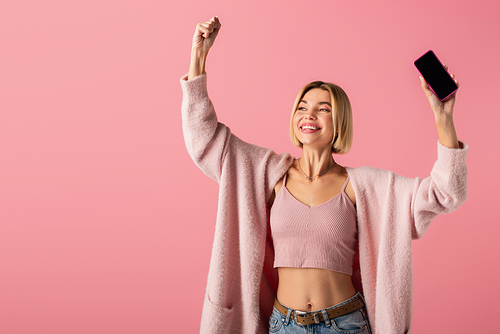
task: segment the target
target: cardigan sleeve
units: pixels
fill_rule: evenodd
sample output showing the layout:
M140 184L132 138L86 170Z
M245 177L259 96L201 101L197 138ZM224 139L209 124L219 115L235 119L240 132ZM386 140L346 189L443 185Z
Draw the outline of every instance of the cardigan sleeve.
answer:
M182 125L184 138L187 150L189 154L197 166L207 175L218 182L221 174L223 158L226 151L228 140L230 136L230 130L223 124L218 122L214 107L208 95L206 72L188 81L186 75L181 79L181 85L183 93L182 106Z
M420 181L415 182L415 186L413 195L411 208L414 219L414 224L412 234L412 239L417 239L421 238L430 225L432 221L437 215L450 213L454 211L463 204L467 197L467 189L468 173L466 163L466 158L469 147L465 144L461 143L462 148L458 149L451 149L444 146L438 142L438 158L434 165L430 176Z
M467 168L465 162L468 149L467 145L463 144L463 149L449 149L438 143L438 158L433 167L430 176L424 179L404 177L389 171L369 167L347 168L356 196L361 280L366 301L370 323L374 333L408 333L411 327L412 309L412 261L411 240L422 237L432 221L437 215L451 212L459 207L467 198Z

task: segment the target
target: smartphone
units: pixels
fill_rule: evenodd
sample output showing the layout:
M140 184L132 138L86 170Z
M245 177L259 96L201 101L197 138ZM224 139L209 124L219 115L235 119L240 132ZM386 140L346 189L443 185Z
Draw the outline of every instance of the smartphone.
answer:
M456 91L459 88L455 82L432 50L431 49L414 62L414 65L420 73L423 78L427 81L429 88L433 91L440 101L443 101Z

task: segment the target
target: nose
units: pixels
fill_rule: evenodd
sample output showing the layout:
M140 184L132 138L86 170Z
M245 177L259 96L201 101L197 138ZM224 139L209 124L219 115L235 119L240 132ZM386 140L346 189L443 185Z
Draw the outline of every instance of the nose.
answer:
M315 119L316 117L315 113L312 107L311 109L309 109L306 113L304 117L308 119Z

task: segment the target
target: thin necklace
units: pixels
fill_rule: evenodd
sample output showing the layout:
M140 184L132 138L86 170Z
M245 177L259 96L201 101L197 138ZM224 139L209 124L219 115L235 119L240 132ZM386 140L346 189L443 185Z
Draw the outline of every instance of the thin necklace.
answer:
M326 173L334 167L337 164L334 160L334 164L329 168L325 171L320 173L313 177L308 176L302 169L300 163L300 159L299 157L298 162L299 167L300 171L304 174L306 180L309 180L310 182L314 181L314 179Z

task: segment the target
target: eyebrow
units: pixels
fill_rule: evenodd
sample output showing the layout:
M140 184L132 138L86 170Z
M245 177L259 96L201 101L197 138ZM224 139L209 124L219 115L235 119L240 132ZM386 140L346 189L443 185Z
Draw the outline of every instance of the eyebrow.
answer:
M324 101L322 102L317 103L320 104L326 104L331 107L331 104L328 102ZM309 103L305 100L300 100L299 103L303 103L307 104Z

